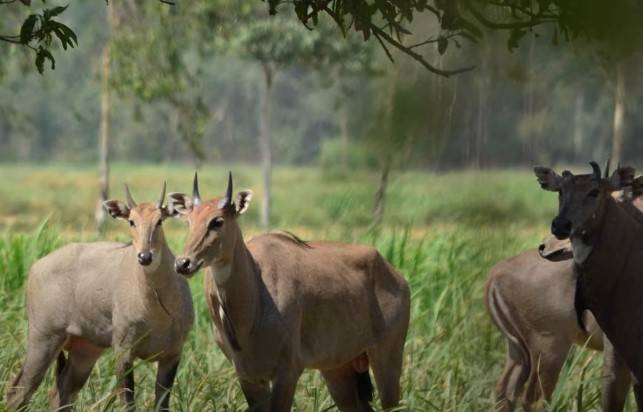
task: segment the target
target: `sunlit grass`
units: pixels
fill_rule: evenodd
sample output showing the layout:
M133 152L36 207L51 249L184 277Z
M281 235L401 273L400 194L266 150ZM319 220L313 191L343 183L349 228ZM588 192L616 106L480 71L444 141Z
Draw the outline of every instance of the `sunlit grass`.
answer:
M528 171L466 172L440 175L411 172L392 176L384 225L378 229L370 226L371 197L378 177L358 172L345 179L329 180L314 169L277 169L273 215L276 227L291 230L308 239L325 238L372 244L408 278L412 292L412 318L405 351L405 370L402 380L404 410L431 411L488 411L493 406L493 390L504 361L505 343L485 312L482 295L487 270L497 261L535 245L546 234L547 221L554 212L555 200L551 194L541 192ZM17 370L25 349L24 279L32 261L70 240L94 240L93 217L96 190L95 174L87 168L0 166L0 196L0 215L4 228L0 235L0 346L0 383L4 386ZM231 366L213 342L200 275L191 280L197 318L185 350L172 399L174 410L242 411L246 406ZM551 410L562 411L575 410L582 387L582 411L600 410L601 356L576 349L564 368ZM138 200L156 200L163 179L168 178L168 190L190 192L192 170L183 166L141 167L118 165L113 169L113 182L127 181ZM78 410L112 410L118 403L112 392L115 383L113 355L108 350L98 363L78 402ZM295 409L303 411L324 411L333 405L318 373L306 372L299 383ZM233 167L238 189L253 188L258 197L241 224L247 236L258 232L259 175L256 169L241 165ZM141 410L152 410L154 371L151 366L140 362L136 368L138 404ZM202 194L208 197L223 193L226 169L221 167L200 171ZM177 220L165 226L174 252L180 251L185 232L185 226ZM45 410L47 403L47 388L53 384L51 372L35 396L32 410ZM110 220L106 238L127 240L126 224ZM122 189L116 185L113 193L122 198Z

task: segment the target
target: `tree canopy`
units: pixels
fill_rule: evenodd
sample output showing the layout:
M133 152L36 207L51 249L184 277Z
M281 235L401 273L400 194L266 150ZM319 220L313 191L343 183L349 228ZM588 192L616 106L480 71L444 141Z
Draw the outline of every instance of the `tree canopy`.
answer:
M362 60L384 74L376 77L366 76L352 60L345 68L315 63L311 66L300 61L279 68L274 81L272 123L275 164L306 164L317 160L336 171L342 162L378 168L377 156L399 151L395 167L430 167L451 168L466 165L489 166L605 157L608 152L614 98L609 82L610 63L597 65L595 47L579 47L581 41L551 46L548 36L527 35L513 52L508 52L505 32L488 32L480 45L465 45L441 55L434 46L422 51L438 67L457 67L461 62L476 61L477 70L447 79L429 72L397 50L390 50L398 63L390 66L377 41L363 42L359 33L347 32L346 40L364 48ZM260 65L240 47L230 48L248 27L258 25L258 17L272 22L288 21L292 29L313 37L325 36L339 46L345 42L331 19L321 19L311 32L297 21L292 9L283 9L276 18L269 17L266 5L255 0L215 2L181 2L172 8L155 2L112 2L92 1L72 3L61 15L61 21L75 30L82 45L71 52L51 51L57 58L56 70L38 76L30 50L0 42L3 72L0 93L0 157L8 161L91 161L95 160L102 49L111 44L112 124L114 162L144 158L149 161L195 161L194 148L202 148L207 162L234 161L257 163L256 142L259 134L258 103L263 80ZM636 53L622 60L626 94L623 160L637 159L640 131L637 120L643 92L635 80L642 61ZM406 45L421 41L437 29L429 15L417 16L410 27L414 34L403 37ZM391 147L385 134L389 118L396 135L390 138L404 137L406 145ZM25 15L13 11L29 11L21 3L6 6L18 23ZM257 17L239 20L241 6L251 8ZM111 10L119 20L111 31L106 17ZM393 109L385 116L388 95L393 98ZM131 14L130 5L146 7ZM401 74L391 87L394 69Z
M607 2L600 0L577 1L573 0L396 0L368 2L361 0L331 0L327 1L305 0L286 1L282 0L268 0L270 12L276 14L281 4L292 4L300 21L309 28L318 24L320 14L330 16L342 31L354 30L361 33L366 41L374 36L392 60L389 47L396 48L417 61L431 72L446 76L470 70L472 66L448 70L438 68L427 60L417 49L422 46L434 45L442 55L452 43L457 47L463 39L477 43L484 35L483 29L509 31L507 44L510 50L518 47L520 40L528 33L540 27L550 32L552 43L557 44L561 38L568 40L583 37L591 41L608 42L625 51L640 40L640 22L643 15L643 5L635 0L618 0ZM424 41L413 45L404 45L400 37L409 34L408 25L417 15L426 13L430 14L437 23L438 30Z
M329 17L344 34L352 30L360 33L365 40L374 39L379 43L390 59L394 59L391 48L397 49L414 59L431 72L446 76L467 71L475 67L475 61L470 65L448 69L441 68L430 62L423 48L434 47L442 55L451 47L459 47L463 41L478 42L484 35L484 29L508 32L507 45L509 49L515 49L526 34L538 30L551 37L552 44L581 37L591 42L600 42L611 45L613 53L626 54L640 39L640 22L643 15L643 6L637 0L617 0L608 2L601 0L396 0L368 2L363 0L330 0L326 1L308 0L267 0L270 14L283 13L286 8L292 7L299 21L311 30L318 26L321 16ZM66 10L67 5L41 9L25 17L18 33L0 33L0 41L18 44L34 50L36 67L42 73L46 59L54 67L56 62L51 51L56 39L66 49L79 44L73 29L55 19ZM418 44L404 45L400 37L410 34L409 25L419 15L429 15L436 23L437 31ZM226 8L216 1L212 6L204 6L204 17L216 16L219 9ZM25 6L31 6L31 0L4 0L0 4L4 9L11 7L18 2ZM174 4L166 0L158 0L162 3ZM216 24L209 28L216 32Z

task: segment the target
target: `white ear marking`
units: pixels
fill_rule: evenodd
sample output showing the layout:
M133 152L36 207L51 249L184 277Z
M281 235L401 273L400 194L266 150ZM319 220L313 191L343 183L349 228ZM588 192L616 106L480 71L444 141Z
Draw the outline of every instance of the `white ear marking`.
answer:
M253 192L250 190L245 190L237 193L236 206L236 210L239 215L244 213L248 208L253 196Z
M176 192L172 192L167 195L168 199L167 207L169 211L170 216L184 215L189 213L192 209L193 205L191 200L186 194Z
M115 200L108 200L103 202L103 206L108 213L109 213L112 218L117 219L128 219L130 210L123 202Z

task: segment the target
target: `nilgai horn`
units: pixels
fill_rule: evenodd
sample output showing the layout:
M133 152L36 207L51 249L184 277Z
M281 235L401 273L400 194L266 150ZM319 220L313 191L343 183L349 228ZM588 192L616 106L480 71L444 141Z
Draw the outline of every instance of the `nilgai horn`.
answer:
M110 242L80 243L66 245L36 262L30 270L27 286L28 342L26 358L19 373L10 386L7 395L7 406L9 410L21 409L25 407L55 357L59 357L52 402L54 410L70 409L74 399L88 378L95 363L105 348L113 347L117 362L118 385L127 409L134 410L134 391L133 362L137 358L158 362L156 386L156 407L161 410L168 410L170 390L173 384L184 342L192 325L194 316L191 294L185 279L174 271L174 257L167 245L161 224L169 214L163 204L143 203L137 205L127 188L127 204L113 199L103 203L112 217L129 222L132 239L132 245Z
M369 366L373 372L383 408L393 408L399 404L403 349L409 321L410 304L409 288L404 278L372 247L331 242L306 242L289 233L262 234L245 243L238 222L239 216L247 210L252 196L251 191L241 191L232 199L232 179L230 175L225 197L202 202L199 206L184 194L174 193L169 194L171 208L189 219L189 233L183 256L176 259L178 272L190 275L202 267L207 267L204 280L207 301L215 328L215 341L234 365L243 391L251 410L277 412L290 410L299 376L305 368L319 369L338 408L343 411L370 411L372 395Z
M562 367L573 344L604 352L603 410L613 412L622 411L630 386L630 374L627 368L608 342L589 311L583 311L584 329L578 323L574 305L576 278L572 256L562 247L547 248L543 254L557 261L545 260L537 250L529 250L501 262L491 268L486 287L485 300L489 314L506 339L507 351L505 366L496 386L496 411L513 411L518 404L526 410L538 410L539 404L550 401Z
M629 202L617 202L611 195L612 191L625 190L635 196L641 193L641 178L634 179L634 168L620 167L608 178L597 177L595 172L589 175L574 175L568 172L560 176L548 168L536 168L535 172L542 187L546 190L559 192L559 213L552 223L552 232L558 238L571 240L576 268L579 275L577 285L578 289L577 310L589 309L634 376L634 388L639 409L643 406L640 383L643 378L643 352L640 347L643 340L643 299L641 301L643 257L641 250L643 243L643 214ZM595 171L598 166L592 165Z

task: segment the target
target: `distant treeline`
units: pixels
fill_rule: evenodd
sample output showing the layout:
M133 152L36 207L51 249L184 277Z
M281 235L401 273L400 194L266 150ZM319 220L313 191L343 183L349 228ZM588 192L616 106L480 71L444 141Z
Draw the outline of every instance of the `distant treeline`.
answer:
M486 167L579 162L589 159L605 160L611 151L618 64L600 56L600 51L569 44L552 46L550 37L526 35L518 49L508 52L506 34L493 33L480 45L463 44L458 53L427 55L430 60L449 68L473 63L477 67L471 72L446 78L430 74L407 58L396 55L397 65L392 66L377 48L378 73L339 79L296 64L277 73L274 80L271 120L273 161L284 164L307 164L321 161L325 167L341 166L378 168L394 159L396 166L430 168ZM112 87L110 133L111 159L119 161L196 161L196 151L202 150L206 161L258 161L259 103L263 77L258 63L233 54L199 53L194 45L203 39L181 45L182 70L190 71L192 82L180 91L179 101L198 102L203 139L190 143L190 132L181 131L181 107L171 100L147 100L128 94L128 87ZM0 80L0 161L41 162L45 161L92 162L98 158L101 50L110 37L105 22L107 10L102 2L78 2L69 7L65 17L81 38L78 49L58 55L56 70L39 75L24 52L3 44ZM642 123L638 111L643 93L643 86L638 80L641 63L636 54L618 63L624 88L623 161L643 161ZM127 59L126 53L112 56L112 66L126 68L115 59ZM415 37L422 38L421 18L413 24ZM158 36L167 35L160 24Z

